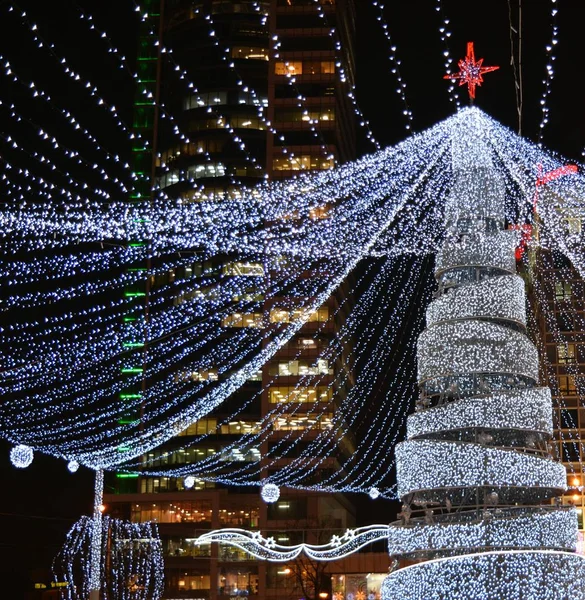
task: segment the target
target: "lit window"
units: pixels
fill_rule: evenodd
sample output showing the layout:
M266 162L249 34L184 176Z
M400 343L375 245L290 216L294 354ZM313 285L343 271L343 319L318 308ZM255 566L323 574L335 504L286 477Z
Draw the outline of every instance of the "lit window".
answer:
M245 276L264 276L264 269L261 263L237 262L234 262L223 265L223 274L230 276L236 276L240 275Z
M558 280L555 284L555 299L563 301L570 300L572 294L571 283L566 281L558 282Z
M303 73L303 62L299 61L295 61L291 62L275 62L275 75L288 75L290 76L295 75L299 75Z
M272 387L269 391L269 402L274 404L281 403L307 403L326 402L332 399L332 392L331 388L327 386L305 387L287 387Z
M240 46L233 46L231 53L232 58L241 59L263 60L268 61L269 57L268 50L265 48L258 47Z
M326 375L333 374L333 370L329 366L329 361L325 359L319 359L315 362L306 360L280 361L271 364L268 372L272 375L285 376L303 376Z
M223 91L219 91L215 92L208 92L187 96L183 101L183 106L184 110L188 110L208 106L224 105L227 104L227 92Z
M330 206L321 206L310 209L309 214L310 219L314 220L318 220L326 218L330 212Z
M574 375L570 375L566 376L558 376L558 380L559 390L562 395L573 395L577 393L576 387L576 379Z
M575 361L575 344L571 343L561 344L557 345L557 355L559 363L567 363Z
M333 157L329 156L325 157L316 155L301 155L297 156L289 156L275 157L273 160L273 170L278 171L318 170L326 170L331 169L335 166Z
M263 317L262 313L234 313L227 316L222 319L222 326L227 327L250 328L263 328Z

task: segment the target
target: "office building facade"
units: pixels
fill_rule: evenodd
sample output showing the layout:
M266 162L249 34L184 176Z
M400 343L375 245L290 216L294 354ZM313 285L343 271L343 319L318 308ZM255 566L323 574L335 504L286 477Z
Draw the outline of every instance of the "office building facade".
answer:
M145 25L138 59L145 84L137 91L138 130L154 140L155 157L140 151L136 162L152 166L149 183L170 199L191 202L215 202L265 180L284 179L304 171L325 170L355 158L355 116L349 96L354 76L354 6L352 0L253 0L167 0L150 6L150 28L159 32L158 52L153 52ZM239 527L269 532L281 543L322 542L355 523L355 509L344 495L283 489L276 504L262 503L258 486L229 487L199 478L186 490L182 478L119 475L108 482L105 498L108 512L137 522L158 521L166 559L166 598L200 599L246 597L277 600L294 591L306 595L324 593L331 597L331 572L320 565L273 565L251 559L246 553L230 548L195 545L195 537L212 528ZM143 457L144 471L181 465L221 454L223 447L256 430L275 406L290 402L291 410L280 410L272 422L270 435L258 447L250 446L225 457L225 472L246 462L260 464L263 477L288 465L295 452L301 452L319 432L331 427L333 409L312 420L309 409L322 401L331 406L334 380L348 353L334 363L319 357L343 322L348 306L342 290L315 311L297 335L257 374L216 411L193 424L166 446ZM205 265L194 253L192 265L149 282L152 290L179 277L208 275L249 277L252 309L227 315L222 322L226 330L242 327L268 329L294 321L297 309L292 298L265 298L259 292L266 265L228 255L220 262ZM202 371L178 374L199 381L221 377L213 367ZM340 469L339 459L331 457L320 467L318 478ZM234 420L227 420L233 408L245 402L247 408ZM189 296L177 296L170 301L177 303L193 301ZM345 442L341 455L351 453L351 442ZM276 444L284 448L280 457L273 452Z

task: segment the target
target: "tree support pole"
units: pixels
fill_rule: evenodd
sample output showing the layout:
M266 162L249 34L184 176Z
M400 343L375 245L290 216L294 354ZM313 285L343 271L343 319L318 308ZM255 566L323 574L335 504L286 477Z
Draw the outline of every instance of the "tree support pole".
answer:
M101 565L102 543L102 505L103 499L104 477L103 470L96 470L95 475L95 487L93 517L93 523L91 539L90 562L89 600L99 600L100 596L101 580Z

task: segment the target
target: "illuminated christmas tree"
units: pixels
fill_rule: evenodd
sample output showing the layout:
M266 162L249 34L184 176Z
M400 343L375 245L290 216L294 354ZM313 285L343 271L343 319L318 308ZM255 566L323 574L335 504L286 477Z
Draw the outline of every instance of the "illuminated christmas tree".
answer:
M515 250L517 243L515 231L505 229L504 182L492 164L490 153L482 142L482 128L472 111L460 120L458 133L452 145L453 185L444 210L445 239L436 257L435 276L439 288L426 312L427 326L418 340L418 382L420 394L415 413L408 418L407 440L396 447L398 494L403 504L400 520L389 528L389 554L414 560L414 564L392 572L384 581L382 597L387 600L476 599L584 598L585 559L575 554L578 526L576 509L560 505L558 498L566 489L566 469L549 454L553 430L550 388L538 387L538 351L526 332L526 303L524 281L516 273Z

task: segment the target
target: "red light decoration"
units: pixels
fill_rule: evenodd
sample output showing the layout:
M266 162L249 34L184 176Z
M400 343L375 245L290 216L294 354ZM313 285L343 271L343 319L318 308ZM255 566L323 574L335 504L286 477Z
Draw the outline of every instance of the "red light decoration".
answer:
M536 214L538 199L538 191L540 187L556 179L565 175L577 173L578 169L576 165L567 165L557 168L546 173L543 173L543 167L540 163L538 166L538 173L536 181L535 192L533 202L533 209ZM521 238L518 246L516 250L516 259L521 260L532 237L533 233L533 226L528 223L523 225L511 225L511 229L517 230L521 232Z
M536 181L535 192L533 202L533 210L536 212L538 200L538 191L540 187L560 177L565 175L577 173L578 169L576 165L566 165L555 169L544 174L542 164L538 164L538 173Z
M499 66L482 67L483 58L476 61L474 53L474 42L467 42L467 56L463 59L459 60L458 65L460 70L459 73L445 75L443 79L459 80L459 85L467 85L469 94L471 100L475 99L475 90L476 86L480 86L483 81L482 74L498 70Z
M519 231L521 234L520 238L519 243L515 251L515 257L517 261L520 261L525 253L528 246L531 240L533 232L533 227L529 224L512 224L509 228L513 230Z

